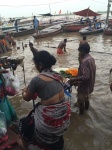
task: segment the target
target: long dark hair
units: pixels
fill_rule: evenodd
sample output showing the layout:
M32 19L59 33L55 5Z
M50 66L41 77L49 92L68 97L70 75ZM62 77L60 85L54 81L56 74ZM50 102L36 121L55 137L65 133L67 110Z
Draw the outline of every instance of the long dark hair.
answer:
M42 63L42 64L44 67L46 69L51 68L54 64L55 66L56 60L56 58L48 52L44 50L41 50L43 51L39 51L34 57L34 60L35 64L39 65L37 64L41 63Z

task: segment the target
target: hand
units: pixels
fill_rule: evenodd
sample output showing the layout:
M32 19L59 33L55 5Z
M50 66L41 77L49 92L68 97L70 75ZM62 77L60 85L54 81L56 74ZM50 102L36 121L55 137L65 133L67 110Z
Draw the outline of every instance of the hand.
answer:
M27 92L28 87L24 87L26 88L22 89L22 93L25 92Z
M8 73L8 70L7 70L3 69L5 70L0 70L0 73Z

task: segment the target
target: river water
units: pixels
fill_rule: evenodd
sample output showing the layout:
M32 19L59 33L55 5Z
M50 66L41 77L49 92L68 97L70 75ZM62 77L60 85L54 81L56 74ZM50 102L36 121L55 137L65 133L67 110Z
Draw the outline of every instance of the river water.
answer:
M91 55L95 58L96 64L96 80L94 92L92 93L90 101L90 108L82 117L78 113L78 109L73 106L76 101L76 90L77 89L73 88L71 103L72 110L71 123L69 128L65 135L65 150L112 150L112 94L109 88L109 71L111 68L112 60L112 36L106 36L102 34L98 34L96 35L87 36L87 40L91 47ZM25 49L23 53L22 44L28 44L29 40L34 43L34 46L40 50L47 50L57 58L57 62L54 68L63 67L73 67L77 68L79 64L78 61L78 48L79 42L82 38L78 33L61 33L54 37L50 37L43 39L34 40L31 35L22 37L16 38L17 46L21 46L20 50L13 50L13 55L25 55L25 59L24 62L25 66L25 70L26 84L28 85L30 81L37 73L34 65L32 60L33 56L28 45ZM10 98L11 102L15 109L19 117L25 116L33 107L32 102L26 102L22 100L21 90L18 95L12 98ZM67 42L67 46L68 54L61 56L57 56L55 48L47 48L46 46L57 46L62 39L66 38L74 41ZM20 80L20 87L24 89L24 81L22 67L18 66L15 72ZM97 53L101 51L103 53ZM105 54L110 52L111 54Z

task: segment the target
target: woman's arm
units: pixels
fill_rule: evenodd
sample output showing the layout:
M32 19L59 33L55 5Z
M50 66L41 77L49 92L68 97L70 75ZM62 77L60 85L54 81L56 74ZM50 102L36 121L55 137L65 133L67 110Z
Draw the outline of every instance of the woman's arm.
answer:
M23 97L23 98L25 101L29 101L33 99L33 100L36 99L37 91L38 86L39 86L38 82L39 78L38 77L34 77L31 81L28 87L24 89L22 93Z
M22 92L23 98L25 101L29 101L33 99L34 99L34 94L32 93L28 90L26 91L24 91Z

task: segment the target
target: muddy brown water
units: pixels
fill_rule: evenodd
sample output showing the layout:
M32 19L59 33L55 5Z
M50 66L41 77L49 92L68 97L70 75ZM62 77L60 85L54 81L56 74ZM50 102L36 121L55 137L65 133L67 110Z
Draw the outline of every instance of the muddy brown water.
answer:
M65 135L65 149L68 150L112 150L112 94L109 88L109 71L112 66L112 55L107 53L112 53L112 36L105 36L103 34L99 34L95 35L91 35L86 37L91 47L91 51L97 51L90 54L95 58L97 71L96 74L96 79L95 88L90 100L90 107L89 111L82 116L78 115L78 110L73 106L76 101L76 92L75 87L73 90L71 102L72 111L71 122L70 126L68 130ZM25 70L26 84L28 85L30 81L33 77L37 75L32 59L33 56L28 45L23 52L22 48L22 44L28 44L29 40L34 43L35 47L39 50L47 50L57 58L57 64L52 68L65 67L78 67L78 53L77 48L78 50L79 41L83 38L77 33L62 33L54 37L51 37L35 40L31 35L23 37L16 38L17 46L20 46L20 50L13 50L13 55L25 55L25 61L24 59L25 66ZM15 109L19 117L25 116L33 107L32 102L26 102L22 100L21 90L18 95L12 98L10 98L11 102ZM57 56L55 48L48 48L44 46L55 46L57 47L59 42L64 39L65 37L69 40L75 40L67 43L67 49L69 52L68 54L61 56ZM22 67L18 66L15 73L19 78L21 83L20 88L24 88L24 81ZM97 52L105 52L103 53L95 53Z

